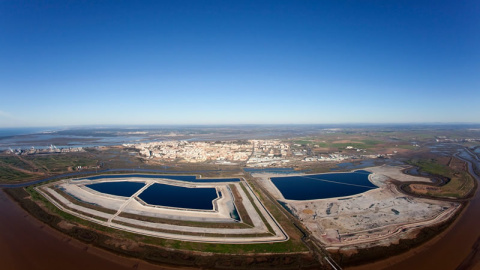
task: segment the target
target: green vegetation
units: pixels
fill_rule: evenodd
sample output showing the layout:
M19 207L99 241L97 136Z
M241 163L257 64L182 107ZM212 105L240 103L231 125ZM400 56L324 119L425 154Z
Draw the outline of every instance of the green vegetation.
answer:
M263 214L260 211L254 201L252 197L244 185L244 183L240 183L240 185L244 192L247 196L253 206L260 217L261 217L262 221L266 226L269 232L273 234L275 233L273 229L267 221Z
M34 179L36 176L17 170L11 168L11 167L0 164L0 182L7 183L16 182L20 182L26 180Z
M450 175L450 171L448 167L439 163L437 160L433 159L412 159L406 162L408 163L408 164L419 167L421 171L434 175L444 176L447 177Z
M152 217L134 214L122 212L118 216L122 217L139 220L139 221L143 221L157 223L161 223L182 226L198 227L215 228L247 228L251 226L242 223L223 223L201 222L195 221L179 220L175 220L156 217Z
M279 223L290 238L285 244L289 243L290 249L296 251L308 251L308 248L302 240L303 236L299 229L294 226L288 216L279 208L282 207L278 203L273 201L269 199L267 195L259 191L253 179L249 174L244 178L246 178L253 190L267 208L277 222Z
M31 155L20 156L14 155L0 155L0 182L5 183L18 182L22 182L30 180L38 179L49 176L69 172L75 169L78 166L87 167L96 166L98 162L91 154L85 153L63 153L59 154Z
M163 248L170 248L182 250L188 250L228 254L266 253L278 253L306 251L306 247L290 240L276 243L254 244L218 244L189 242L158 238L140 235L103 226L77 217L64 212L59 209L47 200L31 187L26 187L29 197L38 204L28 204L29 199L25 198L25 195L16 195L16 200L23 200L22 205L35 216L41 220L60 230L63 229L58 227L57 223L63 220L85 226L96 231L92 233L107 233L108 235L117 239L127 239L148 244L159 246ZM56 219L46 212L42 212L41 208L36 205L41 205L51 213L62 219ZM11 189L9 193L21 193L22 189ZM105 242L98 245L104 247ZM71 234L68 230L66 233ZM110 249L113 247L107 247Z
M374 140L369 140L365 139L367 140L362 140L358 141L352 140L351 142L343 143L332 143L331 145L332 147L341 148L346 148L347 146L351 146L355 148L364 149L372 148L376 146L382 142Z
M434 196L449 197L458 198L462 198L468 195L474 186L474 182L471 176L466 173L467 172L462 172L461 174L453 176L452 180L450 180L447 184L443 186L438 190L429 191L426 195Z
M232 234L210 233L206 233L186 231L172 230L164 229L160 228L156 228L145 226L130 223L121 221L117 221L115 220L111 222L122 225L125 225L134 228L143 229L143 230L159 232L174 234L181 235L189 235L207 237L216 237L220 238L229 237L254 237L271 236L271 234L269 233L255 234Z
M403 144L395 146L402 149L413 150L419 149L418 148L411 144Z
M422 187L422 186L426 187L420 191L410 186L408 188L411 192L428 195L433 197L456 198L463 198L469 195L475 186L474 179L462 168L465 162L453 158L448 163L451 165L445 165L435 159L413 159L407 162L410 164L419 167L421 171L423 171L433 175L442 177L448 181L445 184L437 187L430 187L425 185L417 184L415 185Z
M347 146L351 146L355 148L366 149L374 148L375 147L382 143L382 141L369 139L353 139L346 142L335 142L338 140L331 138L321 138L324 140L319 139L311 138L303 138L305 139L293 140L289 141L294 144L298 144L302 146L316 147L317 146L321 148L336 148L343 149L347 147Z
M86 224L88 222L70 214L66 213L62 211L37 192L38 191L34 190L33 186L30 186L24 189L26 190L31 197L32 200L38 203L39 203L53 213L65 220L75 222L79 224ZM91 223L94 224L96 223Z
M45 155L25 156L25 160L31 161L38 167L43 169L48 172L55 172L53 173L66 172L70 166L70 168L80 166L95 166L98 162L87 155L82 153L78 154L68 153L70 154L59 154Z
M232 192L234 199L237 212L243 222L243 224L254 227L253 226L253 222L248 214L248 213L243 203L243 199L240 195L235 185L231 184L230 183L229 187Z
M36 171L36 168L32 166L33 165L26 162L19 156L1 156L0 159L0 163L3 163L7 165L10 165L17 168L29 171Z

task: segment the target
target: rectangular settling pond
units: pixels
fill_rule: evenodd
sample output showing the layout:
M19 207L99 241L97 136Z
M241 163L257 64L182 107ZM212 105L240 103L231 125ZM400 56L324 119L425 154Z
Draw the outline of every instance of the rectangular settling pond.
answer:
M146 203L152 205L164 206L168 207L193 209L204 210L213 210L213 200L217 198L217 193L215 188L191 188L155 183L142 192L138 197Z
M130 197L143 187L146 185L142 182L134 182L122 181L120 182L105 182L86 185L87 187L96 191L102 193L119 196Z
M361 170L350 173L329 173L325 174L284 177L275 177L270 179L287 200L312 200L348 196L362 193L377 187L368 180L369 172Z

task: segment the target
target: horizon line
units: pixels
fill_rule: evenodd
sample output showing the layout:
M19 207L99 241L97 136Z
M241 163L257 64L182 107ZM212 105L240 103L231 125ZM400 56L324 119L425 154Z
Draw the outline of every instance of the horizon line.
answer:
M441 122L435 121L437 122L349 122L327 123L277 123L273 124L269 123L223 123L209 124L205 123L199 124L91 124L69 125L53 125L31 126L12 126L0 127L0 129L43 128L86 128L90 127L94 128L111 127L182 127L204 127L239 126L319 126L323 125L342 126L350 125L352 126L373 125L377 126L388 125L480 125L480 122Z

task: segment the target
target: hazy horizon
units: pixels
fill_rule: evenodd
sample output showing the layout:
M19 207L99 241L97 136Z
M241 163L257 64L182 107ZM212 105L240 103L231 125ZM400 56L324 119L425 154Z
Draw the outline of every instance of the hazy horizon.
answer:
M440 126L480 126L480 122L405 122L375 123L371 122L359 123L337 122L339 123L304 123L300 124L294 123L288 123L270 124L266 123L256 124L231 124L227 123L213 124L140 124L110 124L78 125L39 126L10 126L0 127L0 129L7 130L23 129L27 130L32 129L44 129L48 131L48 129L106 129L110 128L129 129L148 129L177 127L181 128L196 127L200 128L219 127L280 127L284 126L301 127L303 126L308 127L359 127L380 126L378 127L387 126L433 126L431 127Z

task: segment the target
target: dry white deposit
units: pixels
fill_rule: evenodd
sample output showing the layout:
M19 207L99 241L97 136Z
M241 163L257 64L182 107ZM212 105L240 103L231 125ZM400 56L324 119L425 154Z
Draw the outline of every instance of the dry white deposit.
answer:
M161 178L124 178L104 178L93 180L64 180L44 185L36 189L42 195L59 208L66 212L81 218L110 227L156 237L190 241L228 243L256 243L286 241L288 237L280 226L274 220L245 181L235 182L187 182ZM204 187L215 188L221 196L213 201L213 210L201 210L166 207L147 204L137 197L153 183L159 183L191 188ZM117 181L141 182L147 184L130 197L116 196L98 192L85 186L94 183L108 182ZM232 217L233 210L238 209L242 203L243 216L248 216L249 224L242 220L238 220ZM233 194L232 187L238 193L237 197L241 202L236 202Z
M405 182L410 181L416 181L431 182L428 178L411 176L402 173L404 167L382 166L363 169L372 172L368 179L379 187L360 194L339 198L333 198L314 200L286 200L281 193L270 180L272 176L279 177L279 175L259 174L253 175L258 178L260 183L279 200L287 204L293 214L303 222L313 235L329 248L349 247L366 247L376 245L388 245L396 242L400 239L414 236L419 229L439 223L448 219L460 208L458 203L416 198L400 193L390 181L392 179Z

